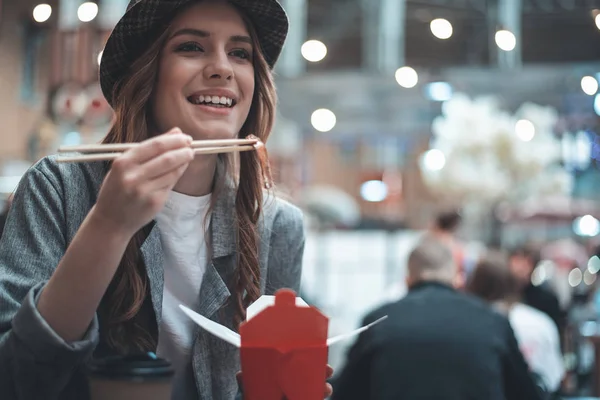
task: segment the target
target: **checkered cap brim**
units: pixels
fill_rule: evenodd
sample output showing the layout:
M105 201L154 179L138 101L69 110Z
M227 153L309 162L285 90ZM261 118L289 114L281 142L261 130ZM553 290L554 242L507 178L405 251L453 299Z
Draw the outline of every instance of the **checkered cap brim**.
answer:
M106 44L102 57L99 76L102 91L109 104L113 105L113 93L116 82L127 72L129 67L161 33L165 26L175 15L180 8L198 0L131 0L126 12L113 30ZM227 0L244 12L254 25L263 54L269 66L273 68L281 52L288 30L288 19L286 13L277 0Z

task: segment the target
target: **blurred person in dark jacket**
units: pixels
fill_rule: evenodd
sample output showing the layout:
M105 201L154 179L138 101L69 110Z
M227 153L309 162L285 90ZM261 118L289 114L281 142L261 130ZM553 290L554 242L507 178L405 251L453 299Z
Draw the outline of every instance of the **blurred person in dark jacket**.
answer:
M12 203L12 197L13 199L12 193L8 198L5 204L5 206L1 214L0 215L0 237L2 237L6 220L8 213L9 210Z
M423 399L466 400L470 399L503 400L541 400L541 394L530 374L507 318L494 310L479 299L457 291L455 287L461 283L450 249L433 237L425 237L410 254L408 261L408 294L403 299L375 310L364 319L363 324L367 324L387 314L387 319L364 332L349 351L346 365L334 380L334 400L412 400Z
M546 314L553 320L561 336L564 332L565 316L559 302L558 298L554 292L546 287L533 285L531 279L532 274L539 261L539 252L527 247L523 247L515 249L511 252L509 260L510 271L516 279L519 286L519 291L521 298L521 302Z

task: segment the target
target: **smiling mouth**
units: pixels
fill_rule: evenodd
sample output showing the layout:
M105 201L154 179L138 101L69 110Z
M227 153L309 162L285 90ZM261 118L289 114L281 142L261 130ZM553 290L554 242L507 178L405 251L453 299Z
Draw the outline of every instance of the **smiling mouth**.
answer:
M187 98L187 99L191 104L208 106L218 108L231 108L236 105L236 101L230 98L222 96L210 96L198 95L194 95Z

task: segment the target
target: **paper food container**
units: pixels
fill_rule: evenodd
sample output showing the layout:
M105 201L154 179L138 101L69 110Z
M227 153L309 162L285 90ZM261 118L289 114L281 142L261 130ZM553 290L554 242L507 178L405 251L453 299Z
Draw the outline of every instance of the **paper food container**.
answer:
M242 380L245 400L323 400L325 387L328 346L357 335L388 317L383 317L371 324L339 336L328 337L329 319L315 308L309 306L291 290L281 289L273 296L262 296L247 309L247 320L240 325L239 334L181 305L180 308L198 325L215 336L239 348L242 371Z

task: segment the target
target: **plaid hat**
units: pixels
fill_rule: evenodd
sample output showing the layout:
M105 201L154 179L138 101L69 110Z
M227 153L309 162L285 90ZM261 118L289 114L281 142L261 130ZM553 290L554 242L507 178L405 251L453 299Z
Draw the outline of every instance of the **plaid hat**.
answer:
M113 105L113 92L116 82L126 74L130 65L135 61L162 32L164 25L170 21L182 7L200 0L131 0L126 12L116 25L107 42L103 52L100 68L100 83L103 94L111 106ZM240 9L250 20L254 25L263 54L269 66L273 68L281 52L288 30L288 19L284 10L277 0L227 0L233 5Z

